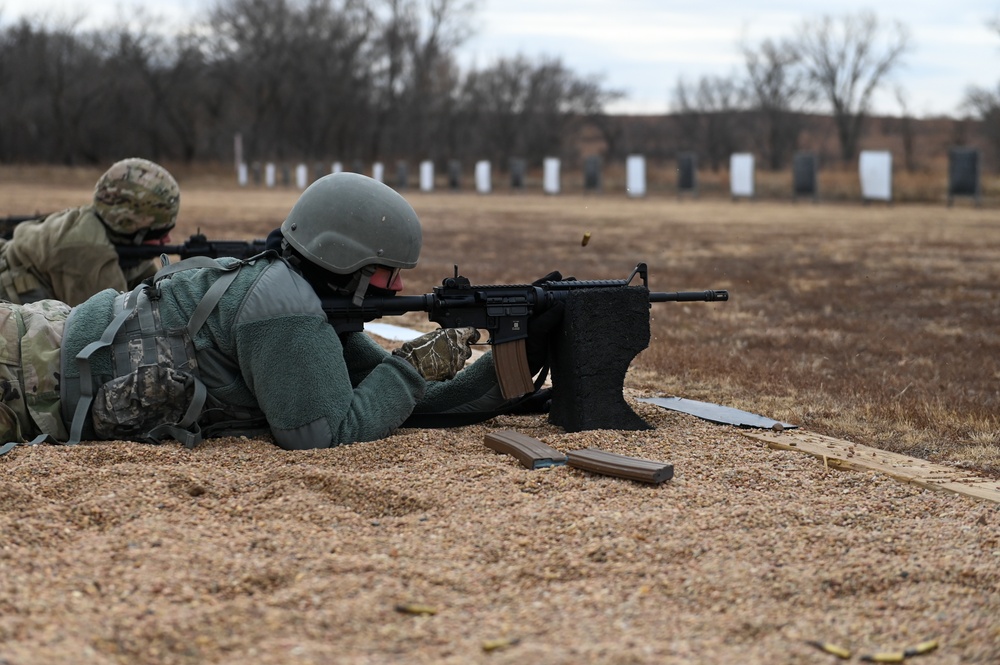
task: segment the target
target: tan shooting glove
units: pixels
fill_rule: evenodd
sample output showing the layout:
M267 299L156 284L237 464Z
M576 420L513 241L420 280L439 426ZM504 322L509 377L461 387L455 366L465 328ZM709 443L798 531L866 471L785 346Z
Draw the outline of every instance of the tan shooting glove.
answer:
M466 328L442 328L426 334L404 343L401 347L393 351L393 355L403 358L413 366L426 380L441 381L453 378L465 365L472 353L471 344L478 342L480 335L477 329L470 327Z

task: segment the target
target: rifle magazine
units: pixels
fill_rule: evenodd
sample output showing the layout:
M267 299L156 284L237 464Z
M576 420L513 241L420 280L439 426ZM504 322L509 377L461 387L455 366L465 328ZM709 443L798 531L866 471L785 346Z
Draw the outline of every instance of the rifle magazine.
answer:
M519 339L514 341L493 345L493 352L494 363L497 377L503 397L507 399L514 399L534 390L531 372L528 365L525 339Z
M489 433L484 438L485 445L498 453L507 454L516 458L523 467L533 469L563 465L567 462L567 456L539 440L512 430Z
M596 449L590 448L581 450L569 451L567 464L571 467L604 475L608 475L647 483L658 484L673 478L673 465L669 464L625 456Z

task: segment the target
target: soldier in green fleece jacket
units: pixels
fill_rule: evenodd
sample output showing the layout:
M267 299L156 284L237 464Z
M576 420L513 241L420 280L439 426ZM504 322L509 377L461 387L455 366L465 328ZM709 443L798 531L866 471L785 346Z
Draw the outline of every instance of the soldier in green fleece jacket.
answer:
M490 352L463 370L477 331L442 329L408 342L400 352L388 353L363 332L337 334L321 308L320 295L346 294L360 302L368 294L386 295L402 288L401 270L415 266L421 246L421 228L413 208L391 188L363 175L341 173L321 178L304 191L275 236L282 252L268 251L250 260L194 258L161 268L153 282L123 294L108 288L71 310L52 301L0 308L0 375L0 441L63 442L99 439L118 439L159 442L170 437L191 446L209 436L270 433L277 444L286 449L320 448L385 437L412 417L431 416L437 424L462 424L484 420L514 406L500 394ZM559 312L529 322L529 365L536 373L543 363L547 334L558 321Z

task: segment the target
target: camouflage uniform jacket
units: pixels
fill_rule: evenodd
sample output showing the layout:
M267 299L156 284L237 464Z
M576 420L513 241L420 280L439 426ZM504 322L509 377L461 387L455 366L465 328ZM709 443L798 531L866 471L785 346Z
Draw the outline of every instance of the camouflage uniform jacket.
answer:
M110 288L121 291L130 289L155 272L157 264L152 261L144 261L123 271L114 245L109 238L105 226L95 214L91 205L55 213L42 220L23 222L16 226L12 239L0 247L0 298L18 304L47 299L55 299L74 306L103 289Z
M198 374L212 400L235 413L260 410L277 444L286 449L319 448L386 437L413 413L479 413L500 407L504 402L497 385L492 358L489 353L448 382L426 382L409 363L386 352L365 333L349 333L339 337L327 320L320 301L309 284L281 260L261 258L245 264L193 340ZM81 375L72 359L88 344L100 338L113 317L115 291L107 289L74 309L66 324L62 351L64 379ZM162 281L157 304L164 329L185 328L202 297L219 277L219 270L198 269L179 272ZM113 374L110 350L104 347L89 359L97 384L109 381ZM76 408L64 398L63 418ZM236 259L219 259L224 264L236 263Z

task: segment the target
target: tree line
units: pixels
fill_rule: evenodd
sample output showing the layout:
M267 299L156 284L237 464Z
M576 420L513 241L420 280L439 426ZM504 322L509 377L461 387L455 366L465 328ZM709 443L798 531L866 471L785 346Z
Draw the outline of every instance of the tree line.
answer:
M220 0L203 21L172 35L156 30L154 17L138 16L123 24L89 32L24 18L0 30L0 162L98 163L129 153L162 160L232 160L234 134L241 133L246 155L271 160L428 158L478 156L539 158L559 149L577 120L598 113L618 94L605 89L597 78L577 75L556 58L503 57L488 67L462 72L456 61L456 48L467 38L473 6L462 0Z
M801 134L818 113L832 119L840 161L846 164L855 162L870 119L875 93L890 86L891 76L913 48L908 27L900 21L882 21L872 10L836 16L827 15L803 21L792 37L738 43L744 66L730 76L703 76L693 81L679 79L672 91L673 121L679 149L695 152L716 171L736 152L751 152L760 157L763 167L778 171L788 165L800 145ZM969 86L957 112L974 121L983 130L978 142L984 143L1000 169L1000 90ZM916 170L916 124L909 108L906 90L897 85L890 88L902 112L892 125L902 139L903 165L909 170ZM1000 34L1000 19L984 26Z
M857 156L865 122L871 111L873 97L911 48L909 29L899 21L882 22L873 11L864 11L835 18L827 16L803 22L794 38L765 39L755 44L744 41L738 45L746 64L742 72L729 76L705 76L694 82L679 80L673 92L674 105L692 145L698 144L714 170L735 151L752 151L761 155L763 164L774 170L782 168L793 156L808 110L821 110L833 117L841 161L850 162ZM748 112L756 113L757 121L750 131L743 119ZM897 88L897 99L906 111L904 92Z
M754 150L770 168L782 168L797 147L804 119L811 112L828 112L835 121L843 160L854 158L873 96L911 47L904 25L883 23L871 12L807 21L794 39L767 39L757 44L742 43L743 73L678 82L672 94L674 113L641 126L607 114L608 105L624 96L595 77L574 73L557 57L504 56L482 67L461 68L457 50L471 35L476 0L219 0L205 15L179 31L157 30L158 18L141 13L99 30L80 30L72 20L59 24L23 18L0 29L0 162L94 164L132 155L187 162L233 160L233 137L239 133L247 159L285 161L466 160L489 159L503 168L513 156L538 165L546 155L575 159L582 127L593 129L606 146L606 159L621 159L630 152L695 150L716 166L732 152ZM970 89L967 106L982 119L1000 118L1000 91Z

